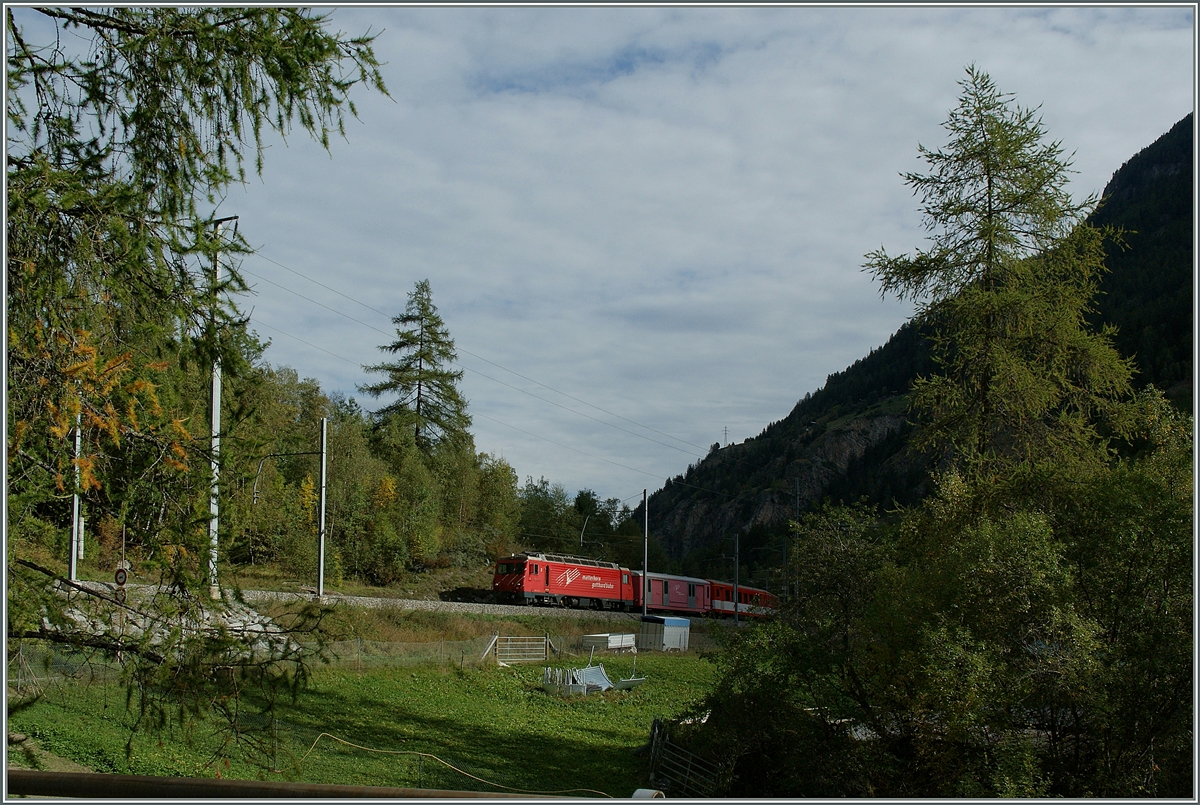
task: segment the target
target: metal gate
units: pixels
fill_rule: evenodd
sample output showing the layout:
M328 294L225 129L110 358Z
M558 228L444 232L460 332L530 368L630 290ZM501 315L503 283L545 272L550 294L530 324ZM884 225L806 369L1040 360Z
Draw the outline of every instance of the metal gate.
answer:
M495 636L494 641L496 661L506 663L543 661L549 657L549 641L547 637L519 637Z
M657 718L652 722L650 757L650 784L673 798L710 798L718 795L725 784L725 769L671 742L664 724Z

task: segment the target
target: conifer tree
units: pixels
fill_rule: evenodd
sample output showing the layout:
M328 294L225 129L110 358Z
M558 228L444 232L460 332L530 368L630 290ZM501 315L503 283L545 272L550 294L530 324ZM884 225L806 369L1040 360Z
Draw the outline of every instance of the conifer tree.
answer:
M1037 110L1018 107L1010 94L1001 93L987 74L970 66L958 104L944 125L951 138L943 151L918 147L930 171L903 175L920 199L925 226L931 233L932 247L912 255L890 256L882 249L868 253L866 267L881 282L881 291L917 302L917 317L934 324L934 355L942 373L914 383L912 405L924 418L919 442L967 467L1017 462L1038 457L1097 456L1096 424L1130 388L1131 367L1111 346L1111 329L1090 333L1085 324L1103 267L1103 241L1115 233L1090 226L1084 220L1097 204L1094 195L1075 202L1067 190L1071 161L1057 141L1049 142Z
M434 446L443 441L460 442L471 422L466 410L467 403L456 386L464 373L449 368L456 358L453 340L433 303L428 280L420 280L410 294L404 313L393 318L398 337L392 343L380 346L380 350L397 356L397 360L363 367L366 372L386 374L386 379L374 384L359 386L361 392L377 397L387 394L396 394L398 398L375 413L380 420L398 418L412 428L417 445L428 455Z

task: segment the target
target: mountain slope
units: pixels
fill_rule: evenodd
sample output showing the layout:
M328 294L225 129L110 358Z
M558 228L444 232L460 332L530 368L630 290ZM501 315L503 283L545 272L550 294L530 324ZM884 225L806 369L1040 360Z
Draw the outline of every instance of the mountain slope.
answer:
M752 558L756 551L774 551L791 518L827 497L848 501L864 496L882 505L914 502L925 493L926 468L905 449L909 432L906 393L914 377L934 371L925 339L913 324L904 325L883 345L841 372L830 375L822 389L804 397L785 418L768 426L758 437L714 451L652 495L649 501L649 528L682 571L700 575L731 573L732 534L743 533L743 564L778 564L780 556ZM1127 250L1111 249L1093 324L1109 323L1119 328L1115 343L1122 354L1134 356L1140 368L1137 385L1153 384L1166 390L1182 407L1191 408L1193 213L1192 183L1193 118L1190 114L1156 142L1139 152L1116 172L1103 193L1105 201L1091 222L1124 228Z
M1115 343L1121 354L1135 358L1140 374L1134 379L1140 387L1151 383L1166 392L1186 409L1191 409L1193 325L1193 115L1189 114L1158 140L1134 156L1115 173L1103 192L1104 203L1091 219L1097 225L1112 225L1124 229L1128 250L1111 250L1106 263L1111 272L1104 278L1093 324L1108 323L1119 328Z

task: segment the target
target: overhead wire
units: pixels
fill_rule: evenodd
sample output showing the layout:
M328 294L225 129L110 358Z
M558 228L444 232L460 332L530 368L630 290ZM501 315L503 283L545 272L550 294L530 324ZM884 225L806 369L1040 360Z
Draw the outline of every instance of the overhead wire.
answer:
M603 413L665 437L680 442L689 446L703 451L708 449L700 445L695 444L652 427L623 416L599 406L593 404L554 387L536 380L518 372L470 351L456 344L456 350L465 354L510 373L522 379ZM297 276L307 280L364 308L387 318L394 321L394 317L381 310L361 301L317 280L310 277L303 273L276 261L257 252L256 255L269 262ZM258 274L252 274L268 282L305 298L299 293L278 284ZM347 315L326 306L322 305L323 307L344 316ZM594 420L613 427L617 427L609 423L605 423L601 420ZM663 445L686 452L672 445ZM552 404L557 404L539 397L536 397ZM359 323L377 329L363 322L359 321ZM632 434L644 438L649 438L638 434ZM560 405L566 410L573 411L573 410ZM357 322L358 320L352 317L346 316ZM392 334L384 332L385 336ZM649 440L661 444L655 440ZM512 389L517 387L508 386ZM481 374L476 370L471 370ZM617 428L624 431L625 429Z
M519 387L511 385L455 360L452 363L479 376L567 411L628 434L701 459L704 455L697 455L674 445L670 445L597 418L558 403ZM701 450L705 448L609 411L561 391L473 353L456 345L456 351L462 352L549 390L622 420L696 448ZM369 323L327 305L253 271L248 270L243 267L242 271L327 310L388 337L393 334ZM385 312L352 297L279 262L259 253L254 254L295 275L311 282L368 310L391 319ZM728 495L728 493L721 493L714 490L709 490L679 481L674 481L685 486L717 494ZM732 461L745 466L751 466L748 462L734 457ZM632 470L642 474L646 474L656 478L659 476L640 470ZM289 334L289 337L307 344L303 340ZM308 344L332 355L330 351ZM608 461L626 469L634 469ZM500 424L508 424L492 419ZM341 359L354 364L346 358ZM536 434L528 434L540 438ZM552 442L563 447L567 446Z
M597 460L606 462L625 469L647 475L658 479L658 475L624 465L559 442L480 413L473 415L513 429L530 436L537 438ZM263 324L267 328L345 361L349 363L357 365L354 361L321 348L278 328Z
M689 455L696 455L691 452L615 425L500 380L458 361L451 361L461 368L506 387L580 416L631 435ZM535 384L617 418L701 450L704 448L599 407L475 354L456 345L455 349ZM391 333L309 297L295 290L242 267L242 271L351 321L389 337ZM266 256L256 251L257 256L293 274L317 285L368 310L391 319L387 313L378 309ZM624 465L563 444L482 414L475 413L480 417L600 461L658 479L658 475ZM671 480L672 485L678 485L721 496L736 499L745 493L732 494L694 485L682 480ZM352 364L361 365L269 325L264 325L300 342ZM746 466L752 466L742 459L731 457L734 462Z
M477 412L473 415L518 431L522 433L597 460L612 464L625 469L655 478L661 477L656 474L628 466L587 452L518 427L486 415ZM354 365L359 365L354 361L326 350L278 328L258 322L267 328ZM714 494L734 498L741 497L742 493L734 495L729 493L702 487L679 480L671 480L671 485L679 485ZM638 494L624 500L628 500L641 494ZM506 386L502 381L496 381Z
M497 383L501 385L527 395L575 414L612 428L616 429L634 436L677 451L682 452L688 455L695 456L695 454L685 449L656 440L642 434L637 433L597 418L587 414L568 407L543 397L521 388L507 383L484 373L472 367L467 366L456 360L450 362L464 369L470 371L474 374ZM361 325L369 328L386 336L391 336L391 334L368 323L356 318L304 295L294 290L273 281L251 271L243 269L244 272L275 286L287 291L299 297L350 320ZM456 346L456 350L466 352L466 351ZM491 363L493 362L480 358L480 360L485 360L485 362ZM376 310L365 305L369 309ZM291 336L297 340L301 339ZM346 296L343 293L338 295ZM328 350L321 350L327 353ZM320 287L329 287L323 285ZM319 346L315 348L321 349ZM334 353L328 353L332 355ZM498 364L492 364L498 366Z
M604 408L572 395L566 394L566 392L555 388L532 378L525 376L519 372L512 370L508 367L500 365L496 361L488 360L481 355L477 355L469 350L461 347L455 347L463 353L484 362L518 377L542 388L563 396L578 403L585 405L589 408L593 408L603 414L616 417L621 420L645 429L653 433L657 433L669 439L673 439L691 447L696 447L697 450L706 450L706 447L697 444L693 444L689 441L659 430L658 428L654 428L626 417ZM396 319L383 311L380 311L378 307L373 307L365 302L361 301L341 292L335 288L331 288L324 283L316 280L300 271L298 271L272 259L259 252L256 252L257 256L263 258L267 262L278 266L285 271L289 271L293 274L334 293L344 299L351 301L356 305L367 308L368 311L371 311L391 320Z

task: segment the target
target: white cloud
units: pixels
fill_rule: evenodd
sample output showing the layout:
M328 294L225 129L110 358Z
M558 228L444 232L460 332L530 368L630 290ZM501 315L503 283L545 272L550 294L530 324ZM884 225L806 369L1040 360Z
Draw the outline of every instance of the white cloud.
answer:
M376 45L393 99L359 94L360 121L327 153L298 136L268 152L265 175L225 202L262 254L392 315L401 309L415 282L426 277L467 367L657 441L675 442L488 365L478 355L608 411L697 445L691 456L568 412L469 371L464 381L479 448L504 454L520 473L623 498L676 474L724 433L739 441L787 414L802 395L886 340L907 315L904 305L883 299L859 266L868 250L909 251L924 238L914 200L898 174L920 168L916 143L937 146L966 64L975 62L1025 106L1042 105L1048 131L1076 153L1076 193L1098 192L1117 167L1191 110L1193 95L1192 10L1177 8L357 8L336 9L333 26L351 33L385 29ZM376 362L384 336L260 281L253 316L274 341L266 357L349 394L367 378L355 365L266 330L274 326L357 363ZM389 332L387 319L314 286L257 256L244 267ZM491 421L496 420L595 456L588 457Z

